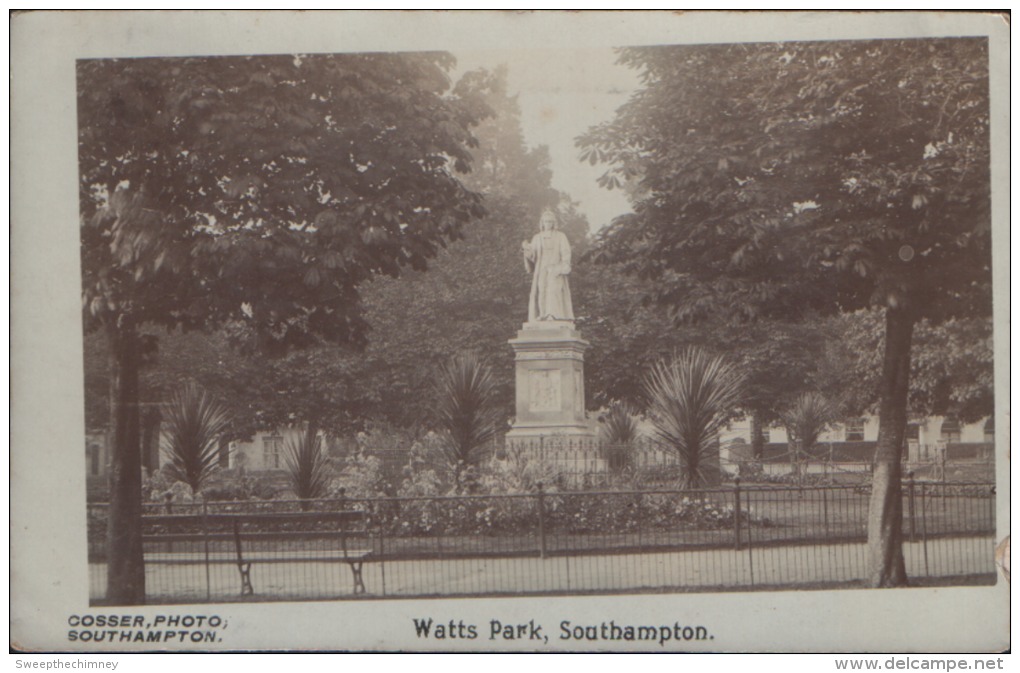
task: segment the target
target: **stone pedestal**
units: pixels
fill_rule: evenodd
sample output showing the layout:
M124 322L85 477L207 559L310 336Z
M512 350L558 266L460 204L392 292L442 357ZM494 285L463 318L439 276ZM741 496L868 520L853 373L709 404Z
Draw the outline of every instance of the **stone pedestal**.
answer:
M525 323L515 338L509 341L515 353L516 371L516 419L506 438L512 444L529 444L554 437L582 441L595 439L594 425L585 418L585 405L583 355L589 344L581 338L572 321L565 319Z

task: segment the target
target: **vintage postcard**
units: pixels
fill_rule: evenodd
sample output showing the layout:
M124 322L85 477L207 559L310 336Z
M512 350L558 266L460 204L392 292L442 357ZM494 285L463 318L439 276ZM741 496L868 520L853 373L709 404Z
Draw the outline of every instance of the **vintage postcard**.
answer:
M136 12L29 12L12 17L12 212L11 647L23 651L102 652L247 650L994 653L1009 649L1009 20L993 13L455 12Z

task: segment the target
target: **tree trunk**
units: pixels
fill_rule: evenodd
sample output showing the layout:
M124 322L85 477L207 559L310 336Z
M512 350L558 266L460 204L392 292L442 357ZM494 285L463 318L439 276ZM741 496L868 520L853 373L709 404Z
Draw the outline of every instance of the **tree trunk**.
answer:
M310 449L315 445L315 441L319 433L319 423L313 420L308 422L305 432L305 439L306 445L309 449L307 459L314 461L315 459L314 453ZM301 498L300 507L303 511L310 511L312 503L306 498ZM307 468L303 467L301 469L308 469L308 474L310 479L314 479L315 476L313 468L310 464ZM308 493L307 496L313 498L321 497L321 494Z
M761 463L764 457L765 441L762 422L760 415L756 413L751 415L751 440L752 458L756 463Z
M701 444L702 438L693 433L689 433L687 439L687 450L686 455L682 453L684 461L684 474L682 475L681 490L691 490L701 488L701 469L700 460L702 448Z
M799 446L799 440L795 430L788 425L786 429L787 435L787 447L790 464L791 474L795 474L798 460Z
M153 406L146 409L143 415L141 440L142 452L142 466L151 475L159 469L159 453L160 447L159 434L161 423L161 413L158 407Z
M218 450L218 464L221 469L228 469L230 466L230 440L222 436L219 441Z
M139 386L140 342L134 325L123 327L113 327L109 329L111 347L111 440L110 497L107 536L107 597L111 604L122 605L143 604L145 599L144 568L141 529L141 439L138 400Z
M872 587L906 586L907 580L902 549L902 525L901 460L906 427L912 332L914 325L914 317L903 309L887 308L886 313L885 348L880 387L879 431L868 516L868 584Z

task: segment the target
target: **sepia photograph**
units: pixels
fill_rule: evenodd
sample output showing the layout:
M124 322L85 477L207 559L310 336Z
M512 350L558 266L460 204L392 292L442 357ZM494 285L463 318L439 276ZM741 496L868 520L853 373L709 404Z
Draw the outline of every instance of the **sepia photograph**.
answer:
M45 177L47 156L59 163L47 185L13 190L13 409L35 419L12 428L12 640L34 649L99 652L246 649L545 651L1001 651L1009 648L1008 155L1008 24L995 14L812 15L636 12L409 12L118 12L104 29L87 13L29 13L13 23L12 72L39 89L34 70L57 71L55 155L31 144L40 121L14 97L11 167ZM70 38L51 61L27 65L38 31ZM54 242L18 231L45 217Z

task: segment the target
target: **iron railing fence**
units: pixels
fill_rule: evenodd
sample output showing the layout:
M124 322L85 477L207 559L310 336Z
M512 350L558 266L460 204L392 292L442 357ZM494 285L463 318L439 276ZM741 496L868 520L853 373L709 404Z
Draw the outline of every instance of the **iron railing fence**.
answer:
M504 470L540 473L544 482L561 490L673 488L680 483L685 468L679 455L652 437L643 436L625 444L609 443L598 437L553 436L528 438L499 438L477 451L476 474L483 474ZM874 447L871 441L867 451L845 451L830 444L819 444L807 452L771 451L762 459L753 459L739 452L721 451L701 467L713 486L730 481L735 477L751 480L797 483L862 483L871 479ZM940 465L933 459L909 460L905 451L903 457L904 473L911 471L947 481L947 467L965 467L962 480L981 480L992 477L993 465L989 461L955 458ZM407 460L399 461L400 452L394 450L367 451L365 455L376 457L387 456L381 467L391 484L399 485L406 477ZM430 466L440 473L452 468L444 465L439 452L429 456Z
M715 590L859 583L866 575L866 528L869 485L784 486L745 486L738 481L731 487L690 491L664 490L571 492L542 488L519 494L337 499L309 501L213 502L184 505L148 504L143 515L147 600L151 602L310 599L600 592L659 590ZM993 582L994 490L992 484L920 482L910 479L903 483L903 548L909 576L915 581L944 583ZM89 510L89 556L92 600L102 604L106 595L105 505L90 505Z

